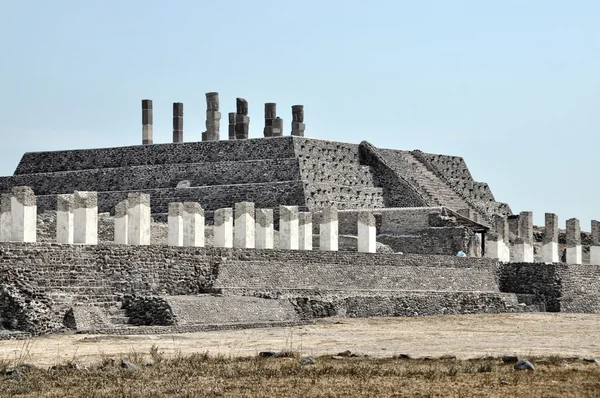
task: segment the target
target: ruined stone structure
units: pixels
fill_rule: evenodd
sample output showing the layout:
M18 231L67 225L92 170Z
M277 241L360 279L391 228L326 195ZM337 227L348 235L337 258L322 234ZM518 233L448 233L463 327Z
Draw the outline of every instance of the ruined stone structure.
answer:
M228 113L228 139L220 140L220 106L218 92L206 93L206 129L200 142L183 142L183 103L173 103L173 143L154 144L152 100L142 100L142 145L129 147L25 153L12 176L0 177L0 293L1 339L68 329L84 332L147 333L298 324L323 316L407 316L435 314L528 311L600 312L600 223L593 221L589 242L583 243L578 219L567 220L566 234L561 235L557 216L547 213L543 233L536 232L531 211L513 215L509 206L496 200L487 184L475 181L461 157L378 148L367 142L354 144L305 138L304 106L293 105L290 136L283 136L283 118L278 117L276 103L266 103L263 138L250 139L248 100L236 98L236 111ZM165 231L162 238L155 236L157 230ZM110 231L104 229L108 219Z

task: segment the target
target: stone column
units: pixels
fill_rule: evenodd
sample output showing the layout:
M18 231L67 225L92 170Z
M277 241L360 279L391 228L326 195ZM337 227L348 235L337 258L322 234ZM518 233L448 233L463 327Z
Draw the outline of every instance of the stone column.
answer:
M216 92L210 92L206 94L207 109L206 116L206 141L218 141L220 138L220 123L221 117L219 99L219 94Z
M361 252L372 253L376 253L376 233L375 218L373 214L369 212L360 212L358 215L358 232L357 236L358 244L358 251Z
M264 137L273 137L273 121L276 117L276 103L265 103L265 110L264 108L265 118Z
M128 234L128 245L149 245L150 243L151 216L150 197L148 194L140 193L129 193L127 201L128 207L127 212Z
M74 243L79 244L96 245L98 241L98 203L97 192L75 191L74 196Z
M115 206L114 227L114 243L117 244L127 245L128 243L128 204L128 200L126 199L120 202Z
M273 121L272 128L272 137L281 137L283 134L283 121L280 117L276 117Z
M205 217L204 210L199 203L193 202L185 202L183 205L183 245L193 247L204 247L205 241Z
M600 265L600 222L592 219L591 224L591 234L592 242L590 248L590 265Z
M254 219L255 207L253 202L241 202L235 204L234 243L234 247L239 248L255 248L255 223Z
M73 220L74 216L73 212L74 202L74 194L61 194L57 195L56 218L56 243L67 244L73 244L74 240L74 222Z
M235 127L236 139L247 139L249 136L249 122L250 120L248 116L248 101L242 98L237 98L236 101L237 112L236 113L236 122Z
M272 209L256 209L256 227L255 225L256 235L255 244L257 249L273 249L274 244L273 211Z
M142 102L142 144L145 145L153 144L153 107L152 100L144 99Z
M559 230L558 229L558 216L553 213L545 213L545 231L543 240L542 253L542 261L546 263L555 263L559 262L558 241Z
M12 224L11 233L11 240L15 242L36 242L37 214L37 203L35 195L32 189L28 186L12 187L11 210L11 220Z
M299 246L299 212L297 206L286 206L280 205L279 208L280 215L279 232L279 248L283 250L298 250Z
M168 238L167 242L168 246L183 246L183 216L184 212L183 203L169 203L168 210Z
M293 105L292 108L292 112L293 120L291 125L292 129L291 136L298 136L303 137L305 129L304 118L304 105Z
M566 237L567 243L566 256L567 264L582 264L582 256L581 235L580 224L579 220L575 218L570 218L572 219L567 220L566 227Z
M217 209L214 214L214 246L217 247L229 248L233 247L233 208L223 208L221 209Z
M11 194L2 194L0 200L0 242L6 242L11 241L12 237L12 233L11 200Z
M179 143L183 142L183 103L179 102L175 102L173 105L173 143Z
M334 207L327 207L323 208L320 226L320 250L329 251L338 251L338 210Z
M299 243L298 250L312 250L313 246L312 220L312 213L308 212L299 212Z
M514 261L517 262L530 263L534 262L533 239L533 212L521 212L519 215L519 229L520 235L515 239L515 243L513 248L514 252Z
M228 114L229 122L229 128L228 132L229 136L229 140L235 140L236 138L235 127L236 113L232 112Z
M492 221L493 222L492 229L486 234L485 257L497 259L502 262L510 262L509 233L509 224L506 216L495 214L494 213Z

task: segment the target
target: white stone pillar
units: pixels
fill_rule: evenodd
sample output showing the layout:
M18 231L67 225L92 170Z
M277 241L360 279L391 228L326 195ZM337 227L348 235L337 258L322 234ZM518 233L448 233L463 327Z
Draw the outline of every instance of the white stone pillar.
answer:
M376 253L376 231L375 218L373 214L369 212L359 212L358 215L358 232L357 236L358 240L358 251L361 252L372 253Z
M542 261L546 263L555 263L559 262L558 239L559 234L558 225L558 216L553 213L545 213L545 231L543 240L542 253Z
M254 216L255 210L254 203L250 202L241 202L235 204L234 243L234 247L239 248L255 248L255 223Z
M329 251L338 251L338 210L334 207L327 207L323 209L320 226L320 250Z
M509 232L509 224L506 216L495 214L493 217L493 223L492 228L488 234L486 234L485 257L497 259L502 262L510 262Z
M279 232L279 248L283 250L298 250L299 246L299 212L297 206L286 206L280 205L279 208L280 215Z
M595 220L591 220L591 234L592 242L590 248L590 265L600 265L600 222Z
M170 203L168 209L168 246L183 246L184 226L183 221L184 207L183 203Z
M574 218L567 220L566 227L566 237L567 243L566 256L567 264L582 264L582 257L581 234L580 223L578 219Z
M37 204L35 195L32 189L26 186L21 186L12 188L11 209L11 220L12 224L11 233L11 240L17 242L36 242L37 214Z
M129 193L127 200L127 219L128 245L149 245L151 236L151 215L150 198L149 194L139 193Z
M183 245L190 247L204 247L205 241L205 217L204 210L199 203L193 202L183 202Z
M56 243L67 244L73 244L74 240L74 216L73 212L74 202L74 194L57 194L56 219Z
M533 212L521 212L519 215L519 231L520 235L516 238L513 249L514 253L513 260L515 262L530 263L534 262L533 235Z
M2 194L0 198L0 242L6 242L11 241L12 237L12 232L11 199L11 194Z
M126 199L117 204L115 207L114 226L114 243L117 244L128 245L128 200Z
M217 209L214 214L214 247L218 247L229 248L233 247L233 208L223 208L221 209Z
M300 212L298 220L299 220L299 243L298 250L312 250L313 246L312 220L312 213L308 212Z
M98 241L98 209L97 192L75 191L74 196L74 243L79 244L96 245Z
M272 209L256 209L256 221L255 228L256 234L255 245L257 249L273 249L274 244L273 211Z

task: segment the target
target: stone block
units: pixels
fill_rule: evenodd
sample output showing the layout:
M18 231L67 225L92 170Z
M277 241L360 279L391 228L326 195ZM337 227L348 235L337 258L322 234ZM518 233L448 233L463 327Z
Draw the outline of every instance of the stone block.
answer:
M368 212L360 212L358 215L358 233L357 237L358 243L358 251L368 253L376 253L376 231L375 218L373 214Z
M168 216L168 237L167 242L169 246L183 246L183 216L184 212L183 203L170 203L168 209L169 209Z
M150 123L149 125L143 125L142 128L142 144L145 145L149 145L153 144L153 127Z
M127 203L128 245L150 245L151 217L150 197L148 194L140 193L128 193Z
M271 132L271 136L274 137L279 137L283 136L283 119L282 119L278 117L274 119L273 119Z
M183 113L184 106L183 108L183 103L179 102L175 102L174 104L173 102L173 118L183 118L184 114Z
M273 249L274 244L273 209L256 209L256 227L255 225L256 234L255 245L257 249Z
M213 111L219 111L220 109L219 93L217 92L209 92L205 94L207 105L207 109Z
M526 242L523 238L520 237L516 239L510 254L511 254L511 262L528 263L534 263L534 249L532 244Z
M216 210L214 214L214 246L217 247L229 248L233 247L233 208L222 208Z
M74 244L74 213L73 215L74 207L74 194L61 194L57 195L56 222L56 243L67 244Z
M96 245L98 241L98 199L97 192L79 191L75 191L74 196L74 243L79 244Z
M600 222L592 219L591 224L591 234L592 244L596 246L600 246Z
M11 203L11 194L1 194L0 201L0 242L6 242L11 241L12 230Z
M280 249L285 250L298 250L299 246L299 211L297 206L286 206L280 205L279 208L280 215L279 232Z
M590 249L590 264L593 265L600 265L600 246L591 246Z
M32 189L26 186L20 186L12 188L11 207L11 240L15 242L36 242L37 232L37 202L36 197Z
M250 202L240 202L235 204L234 241L234 247L239 248L255 248L255 222L254 218L255 208L254 203Z
M293 122L305 123L304 122L304 106L302 105L293 105L292 108L292 112Z
M299 250L312 250L313 248L312 218L312 213L308 212L299 212Z
M205 241L205 217L204 210L199 203L193 202L183 202L183 246L194 247L204 247Z
M128 202L126 198L115 206L114 227L114 243L117 244L128 245Z
M320 224L320 250L329 251L338 251L338 210L334 207L327 207L322 209L322 216Z
M304 137L305 126L305 124L303 123L296 122L292 122L292 127L291 125L292 131L291 135L294 136Z

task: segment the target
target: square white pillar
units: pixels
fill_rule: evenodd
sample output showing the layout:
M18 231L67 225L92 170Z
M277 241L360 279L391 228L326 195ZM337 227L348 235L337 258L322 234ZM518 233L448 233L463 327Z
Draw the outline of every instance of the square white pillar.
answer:
M596 220L591 220L591 239L592 241L590 247L590 265L600 265L600 222Z
M183 246L184 227L183 220L184 208L183 203L170 203L168 209L168 246Z
M558 242L549 242L542 245L542 261L546 263L555 263L560 262L559 255L559 251Z
M368 253L376 253L376 231L375 218L373 214L368 212L360 212L358 215L358 224L357 226L358 232L357 236L358 240L358 251Z
M308 212L300 212L298 220L299 220L299 243L298 250L312 250L313 248L312 218L312 213Z
M128 200L126 199L117 204L115 207L114 226L114 243L117 244L127 245L128 243Z
M37 204L35 195L32 189L26 186L12 188L11 209L11 220L12 224L11 233L11 240L17 242L36 242L37 214Z
M299 212L297 206L286 206L280 205L279 208L280 215L279 232L279 248L283 250L298 250L299 246Z
M511 252L513 262L528 263L534 263L534 252L533 245L523 242L523 239L517 238L515 243L513 246L512 254Z
M323 209L320 227L320 250L329 251L338 251L338 212L336 207L327 207Z
M204 210L199 203L193 202L183 202L183 246L194 247L204 247L205 241L205 217Z
M590 264L593 265L600 265L600 246L591 246L590 249Z
M250 202L241 202L235 204L234 243L234 247L239 248L255 248L255 222L254 218L255 208L254 203Z
M97 192L75 191L74 196L74 243L79 244L96 245L98 241L98 217Z
M542 261L546 263L555 263L560 261L559 257L558 246L558 239L559 235L558 224L558 216L553 213L545 213L545 229L542 248Z
M128 245L149 245L151 236L151 216L150 197L148 194L138 193L129 193L127 200L127 219Z
M229 248L233 247L233 208L223 208L221 209L217 209L214 214L214 247L218 247Z
M566 260L567 264L582 264L581 232L579 219L572 218L566 221L566 239L567 243L566 256Z
M569 264L582 264L582 248L581 244L573 247L567 247L566 252L566 263Z
M12 232L11 199L11 194L2 194L0 198L0 242L7 242L12 240Z
M273 211L272 209L256 209L256 220L255 231L256 235L255 244L256 248L261 249L273 249L274 244Z
M57 195L56 218L56 243L67 244L73 244L74 240L74 194L61 194Z

